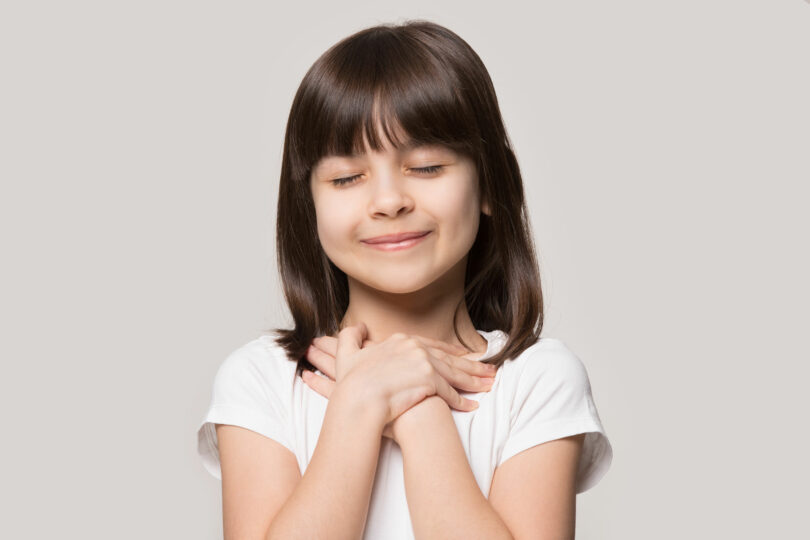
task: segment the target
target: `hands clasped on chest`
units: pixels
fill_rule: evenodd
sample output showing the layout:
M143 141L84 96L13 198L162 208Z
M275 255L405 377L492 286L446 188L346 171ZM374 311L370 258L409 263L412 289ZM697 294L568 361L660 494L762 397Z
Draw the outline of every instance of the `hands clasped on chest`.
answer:
M307 360L326 376L305 370L302 375L307 385L328 399L337 388L342 388L347 399L357 399L379 413L379 418L384 426L382 436L396 440L396 422L428 397L438 396L452 408L462 411L473 411L479 404L458 394L458 390L475 392L490 391L497 369L491 365L464 357L470 352L464 348L421 336L396 333L379 343L367 341L367 329L364 323L340 330L338 337L322 336L314 339L307 352Z

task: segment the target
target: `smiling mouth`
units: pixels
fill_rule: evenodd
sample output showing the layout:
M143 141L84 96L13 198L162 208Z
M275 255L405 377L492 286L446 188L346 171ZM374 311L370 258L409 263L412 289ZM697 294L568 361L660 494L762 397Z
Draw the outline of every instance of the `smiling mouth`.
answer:
M407 249L421 243L424 239L430 235L432 231L429 231L422 235L397 242L373 243L363 242L363 244L374 249L385 251L397 251Z
M406 232L375 237L362 240L363 242L370 243L394 243L413 238L424 236L431 231L422 231L418 232L414 231L415 232Z

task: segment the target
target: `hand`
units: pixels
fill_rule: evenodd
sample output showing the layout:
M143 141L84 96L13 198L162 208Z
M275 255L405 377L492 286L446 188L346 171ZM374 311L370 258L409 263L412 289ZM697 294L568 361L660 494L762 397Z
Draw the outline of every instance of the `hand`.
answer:
M399 334L400 338L412 338L419 342L429 353L429 358L436 372L443 377L445 381L456 388L471 391L488 391L492 386L496 372L495 367L485 363L459 356L464 353L471 354L466 349L429 338ZM307 358L310 363L323 373L325 377L309 371L304 371L304 381L314 390L328 399L335 385L338 370L336 366L339 338L324 336L315 339L307 351ZM451 399L448 404L458 409L457 400L462 399L465 405L460 410L467 410L472 401L462 398L453 390L450 394ZM393 439L393 419L385 425L382 435ZM376 344L366 339L362 343L363 348ZM443 395L437 397L446 399Z

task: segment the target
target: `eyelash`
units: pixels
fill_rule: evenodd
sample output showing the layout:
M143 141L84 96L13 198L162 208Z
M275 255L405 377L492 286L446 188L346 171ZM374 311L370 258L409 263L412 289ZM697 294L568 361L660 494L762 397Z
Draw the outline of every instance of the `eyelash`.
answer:
M430 174L438 172L443 166L441 165L437 165L433 166L430 166L418 168L414 168L410 170L426 174ZM361 175L355 175L350 177L338 178L331 181L332 184L336 186L341 186L352 183L352 181Z

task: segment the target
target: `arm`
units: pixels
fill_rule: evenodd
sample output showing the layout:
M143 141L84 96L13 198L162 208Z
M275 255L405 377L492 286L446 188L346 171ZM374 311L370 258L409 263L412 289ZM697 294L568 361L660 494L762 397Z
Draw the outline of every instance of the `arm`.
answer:
M475 480L448 405L440 398L432 395L397 419L393 427L395 439L401 448L403 456L406 494L415 536L420 539L478 538L497 539L513 539L509 529L484 496Z
M500 538L515 539L526 538L571 539L575 537L576 475L585 435L581 433L546 442L527 449L512 457L495 470L488 500L484 498L473 476L455 425L446 403L429 398L399 417L394 424L394 437L402 448L405 472L406 493L416 538L450 538L447 531L453 531L453 538Z
M575 539L576 511L576 480L578 463L586 434L582 433L542 443L527 449L508 459L495 469L488 501L508 525L515 538L570 540Z
M337 385L329 401L317 444L310 463L297 486L272 521L265 540L282 539L360 539L365 526L384 424L376 408L364 405L362 395L345 385Z

